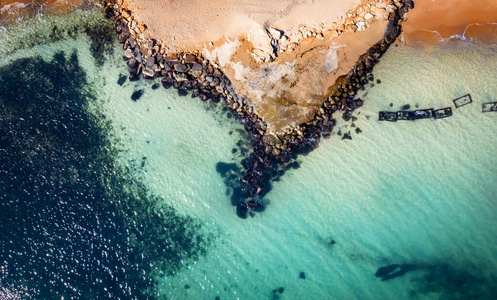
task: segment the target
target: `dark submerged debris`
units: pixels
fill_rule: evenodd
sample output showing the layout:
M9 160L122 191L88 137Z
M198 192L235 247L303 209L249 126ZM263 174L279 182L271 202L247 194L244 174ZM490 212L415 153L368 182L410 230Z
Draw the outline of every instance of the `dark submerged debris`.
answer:
M118 80L117 83L121 86L124 84L127 78L127 76L125 75L120 75Z
M301 279L306 279L306 276L304 272L300 272L299 277Z
M393 264L387 266L378 268L377 273L376 271L375 276L381 278L382 281L389 280L399 277L406 274L408 272L416 269L416 265L407 264L403 264L401 265L397 264Z
M138 101L143 95L145 90L141 89L137 91L134 91L132 95L131 94L131 99L134 101Z

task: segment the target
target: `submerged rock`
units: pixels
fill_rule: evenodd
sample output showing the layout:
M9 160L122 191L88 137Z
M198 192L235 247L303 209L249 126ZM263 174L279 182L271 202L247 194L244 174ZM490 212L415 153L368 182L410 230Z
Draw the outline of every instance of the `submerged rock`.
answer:
M117 83L121 86L124 84L127 78L127 76L125 75L120 75L118 80Z
M144 90L142 89L137 91L136 91L131 95L131 99L134 101L138 101L142 96L144 94Z
M238 217L243 218L241 219L246 219L248 215L248 207L247 203L243 202L242 202L237 205L236 210Z

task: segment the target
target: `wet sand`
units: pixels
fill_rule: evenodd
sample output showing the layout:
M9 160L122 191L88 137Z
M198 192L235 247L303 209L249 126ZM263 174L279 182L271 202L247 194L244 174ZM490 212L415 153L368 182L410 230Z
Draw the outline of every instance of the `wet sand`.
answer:
M407 14L407 20L403 25L403 35L404 41L407 45L422 47L428 45L438 45L447 41L452 38L461 38L479 43L492 44L497 43L497 1L493 0L458 1L450 0L416 0L414 9Z
M23 20L34 16L39 13L43 13L64 14L70 11L89 4L91 0L68 0L64 1L56 0L2 0L0 3L0 25Z

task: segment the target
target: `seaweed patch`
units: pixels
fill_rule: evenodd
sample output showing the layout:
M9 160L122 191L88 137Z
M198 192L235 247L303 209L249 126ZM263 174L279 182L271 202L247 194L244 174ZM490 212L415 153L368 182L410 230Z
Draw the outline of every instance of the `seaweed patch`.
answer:
M38 57L18 60L0 69L0 189L0 246L2 259L0 263L0 290L19 295L23 299L85 298L98 299L152 299L157 297L157 277L176 274L185 261L193 260L206 253L213 237L202 232L202 226L196 219L178 214L172 207L165 206L159 197L150 194L145 185L133 175L135 166L123 168L116 160L118 151L114 146L111 123L98 112L98 100L87 85L86 75L79 63L75 52L67 58L64 53L58 52L49 63ZM89 109L96 104L96 111Z

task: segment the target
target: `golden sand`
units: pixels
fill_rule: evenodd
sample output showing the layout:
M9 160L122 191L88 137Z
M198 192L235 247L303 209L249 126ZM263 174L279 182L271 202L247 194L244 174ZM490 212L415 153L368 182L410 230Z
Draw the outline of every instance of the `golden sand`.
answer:
M497 42L496 33L497 27L497 1L493 0L416 0L414 9L407 13L407 20L403 25L403 35L405 43L412 46L437 45L448 41L451 37L471 39L475 42L479 42L493 44Z

